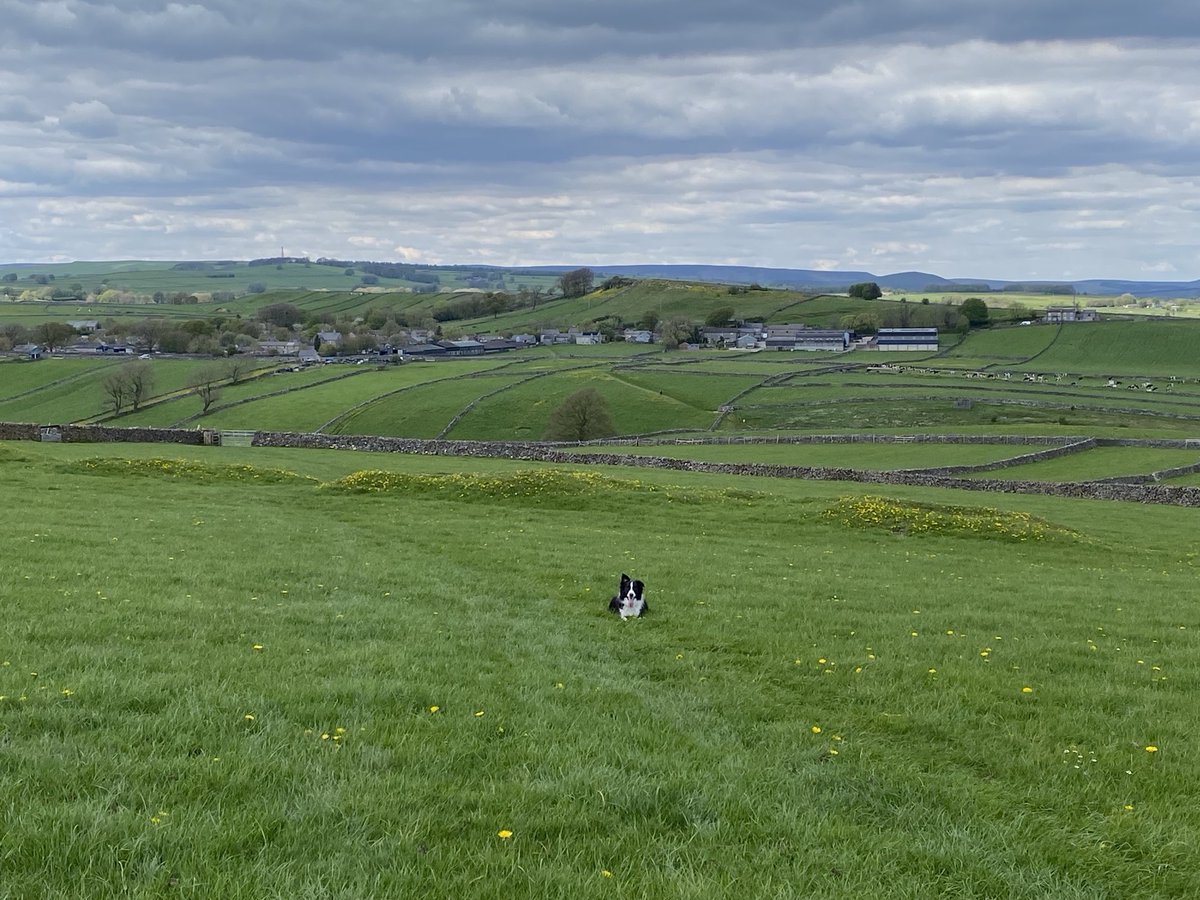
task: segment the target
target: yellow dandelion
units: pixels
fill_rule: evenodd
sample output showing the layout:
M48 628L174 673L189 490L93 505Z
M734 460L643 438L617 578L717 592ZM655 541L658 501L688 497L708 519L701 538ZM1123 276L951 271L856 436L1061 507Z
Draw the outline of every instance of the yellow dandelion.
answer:
M254 644L251 648L255 651L262 651L263 649L263 645L259 644Z
M243 716L245 721L254 721L256 717L252 714L248 713Z
M1125 806L1124 804L1124 809L1128 811L1132 811L1135 807L1131 804L1126 804Z
M830 748L828 752L830 756L834 756L839 755L839 751L835 748Z
M810 728L813 734L819 734L822 732L822 728L818 725L814 725Z
M64 697L68 697L72 696L75 692L71 689L65 687L61 692Z
M482 717L485 715L485 711L481 709L482 710L477 710L474 714L475 717Z
M329 733L322 733L320 737L321 740L326 741L324 740L329 740L331 736L330 735Z
M429 713L434 714L440 711L440 706L436 705L429 706Z
M609 870L605 869L601 871L602 877L607 878L613 878L613 873Z
M506 829L502 829L497 832L497 836L502 840L506 840L510 839L513 835L513 831Z
M1146 752L1150 753L1154 753L1158 752L1158 747L1154 745L1149 745L1144 748Z
M1028 694L1033 693L1033 688L1029 686L1025 686L1021 688L1021 693Z

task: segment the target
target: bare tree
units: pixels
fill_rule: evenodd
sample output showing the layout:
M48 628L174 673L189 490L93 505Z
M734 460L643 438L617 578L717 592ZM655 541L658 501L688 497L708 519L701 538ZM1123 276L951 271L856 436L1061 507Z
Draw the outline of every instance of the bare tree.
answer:
M211 406L220 396L220 386L225 377L224 372L216 365L207 365L195 371L189 379L189 385L202 402L202 414L207 414Z
M113 415L119 415L128 398L129 388L128 381L123 370L118 370L107 375L102 381L102 388L112 407Z
M149 395L153 387L154 376L151 366L146 363L132 363L123 367L128 386L128 397L133 411L137 411L142 403Z
M225 366L225 373L230 385L236 385L248 374L252 367L252 362L248 359L235 357L228 360Z

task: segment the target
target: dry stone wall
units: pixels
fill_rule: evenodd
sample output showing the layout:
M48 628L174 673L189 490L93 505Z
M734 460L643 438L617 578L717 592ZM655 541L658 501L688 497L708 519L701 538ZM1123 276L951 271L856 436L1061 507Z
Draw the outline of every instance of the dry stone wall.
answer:
M582 457L555 446L537 443L461 441L295 433L255 432L252 445L260 446L479 457L590 465L640 467L717 474L855 482L866 484L950 488L960 490L1028 494L1200 507L1200 488L1104 481L1062 483L963 478L931 471L868 471L845 468L703 462L664 457L600 453ZM148 442L198 445L213 442L214 433L199 430L84 426L42 426L30 424L0 423L0 440L60 440L64 442ZM944 436L836 436L798 438L795 443L918 442L945 442ZM1095 439L1095 445L1155 446L1197 449L1195 441L1141 441ZM1029 444L1061 442L1064 438L982 438L978 436L960 436L959 443L1000 443Z

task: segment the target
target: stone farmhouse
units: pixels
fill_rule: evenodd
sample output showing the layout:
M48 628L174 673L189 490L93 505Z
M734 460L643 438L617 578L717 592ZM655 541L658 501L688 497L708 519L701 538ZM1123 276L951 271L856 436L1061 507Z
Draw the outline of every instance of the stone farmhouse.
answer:
M1044 321L1048 323L1079 322L1093 322L1098 320L1097 310L1090 308L1083 308L1072 306L1048 306L1045 311Z

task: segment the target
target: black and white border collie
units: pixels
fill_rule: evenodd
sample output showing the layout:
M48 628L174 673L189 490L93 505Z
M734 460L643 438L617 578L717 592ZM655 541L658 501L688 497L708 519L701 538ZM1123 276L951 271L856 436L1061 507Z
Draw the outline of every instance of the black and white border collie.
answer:
M609 610L618 614L622 620L632 617L640 617L648 612L648 606L644 598L644 583L640 580L631 580L627 574L621 574L619 593L609 602Z

